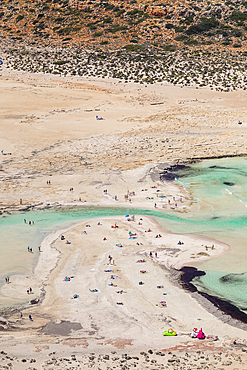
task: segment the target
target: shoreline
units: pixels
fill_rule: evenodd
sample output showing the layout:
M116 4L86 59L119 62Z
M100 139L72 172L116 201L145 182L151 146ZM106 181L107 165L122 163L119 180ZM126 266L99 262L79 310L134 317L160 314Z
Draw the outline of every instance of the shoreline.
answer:
M181 273L177 280L181 287L186 290L190 292L196 300L202 304L205 304L205 300L207 300L211 306L211 312L222 320L232 326L240 328L243 330L247 331L247 314L242 311L235 305L225 300L213 295L199 291L196 287L191 281L192 281L194 277L203 275L206 273L194 267L185 265L179 270ZM214 305L215 309L212 308ZM224 316L226 317L222 316L222 312Z
M8 315L14 312L15 313L30 308L31 305L40 306L45 298L47 281L51 272L55 270L58 265L61 258L61 252L57 249L53 247L54 243L59 239L60 235L72 231L77 228L86 223L95 222L98 218L93 218L89 219L85 219L65 229L60 229L55 232L50 234L42 241L41 245L42 253L34 270L33 275L40 278L36 283L39 288L40 294L34 299L34 303L29 302L28 304L20 307L7 307L1 310L2 315L4 316L4 312ZM204 298L204 307L205 305L205 299L207 300L206 310L222 320L221 313L226 314L225 310L222 304L217 305L221 312L219 315L212 307L222 302L219 298L207 295L198 291L190 281L192 280L196 273L191 277L187 278L186 274L184 274L184 270L188 269L196 271L198 270L193 267L187 267L188 261L179 262L184 267L178 268L172 267L157 260L158 265L168 273L169 277L173 284L179 286L184 291L188 290L192 293L196 292ZM172 233L166 230L151 216L144 216L140 214L134 217L144 217L151 221L152 224L157 226L158 230L174 237L185 236L180 234ZM239 316L234 317L228 307L228 313L233 320L225 319L229 324L237 327L243 330L247 330L247 326L244 327L240 322L233 319L239 319ZM121 220L124 216L106 216L104 217L100 217L101 220ZM190 238L200 239L200 236L191 234L185 235ZM211 256L211 258L217 258L227 251L226 248L223 252L223 250L215 256ZM19 275L14 277L13 284L16 279L24 279ZM193 294L192 296L201 304L201 300ZM212 239L211 241L224 245L226 244ZM209 242L210 238L203 237L204 240ZM142 252L140 251L139 253L147 255L147 251ZM48 266L47 263L50 259L52 262ZM205 258L202 262L197 261L197 265L199 263L205 262ZM236 306L231 305L233 310ZM189 262L192 266L193 261ZM126 224L127 221L123 222Z
M47 305L45 302L50 295L56 294L53 290L57 283L55 280L54 286L50 288L44 280L43 283L45 283L42 301L35 305L28 306L22 311L25 317L31 312L34 319L34 328L32 323L25 323L12 318L13 312L9 315L8 320L11 326L16 321L16 326L14 326L15 334L13 338L13 330L0 331L0 341L1 343L7 335L8 339L8 348L2 343L3 357L11 355L14 359L25 358L27 362L36 359L37 365L44 362L56 364L60 361L61 367L63 363L60 358L66 358L70 353L73 361L73 355L81 363L87 364L88 359L86 356L93 358L96 356L95 360L99 357L96 363L101 363L100 356L106 356L108 366L112 362L116 365L116 361L111 359L111 357L128 356L129 362L131 358L138 359L136 363L137 368L143 369L144 364L148 368L147 360L143 364L140 357L145 353L144 359L148 359L154 361L158 361L159 355L163 354L167 357L161 357L162 363L165 361L170 361L169 353L172 353L172 360L180 358L186 353L190 353L193 357L193 352L204 351L210 359L210 354L223 353L235 363L230 354L239 350L239 356L246 356L242 349L245 349L246 326L242 325L226 316L204 297L199 298L193 293L189 293L184 290L179 282L181 271L172 268L168 268L152 258L148 257L149 249L141 251L134 255L134 262L138 258L145 256L148 265L144 267L150 270L150 277L159 266L165 274L167 281L165 284L168 295L166 299L168 300L168 310L178 319L177 314L174 310L178 304L174 297L179 297L180 302L187 307L188 301L191 302L190 307L200 311L199 317L204 317L199 325L207 328L206 333L220 334L220 340L216 342L211 342L206 340L201 343L196 339L191 339L188 330L180 328L177 336L168 341L164 338L158 338L156 333L153 333L154 337L151 341L144 336L145 342L142 340L135 341L135 337L132 331L132 337L123 333L116 338L111 333L108 340L102 338L99 331L97 335L98 341L92 341L88 335L86 337L81 330L73 331L64 336L62 333L62 326L66 324L68 328L79 325L80 320L74 321L68 318L63 318L55 319L56 315L50 316ZM75 240L71 240L72 236L76 237L75 230L81 234L87 224L91 224L91 228L98 220L96 219L89 219L65 229L61 229L54 233L49 235L43 242L43 248L45 254L45 247L49 249L55 249L57 261L53 258L54 267L49 274L55 276L58 282L61 271L56 271L63 257L57 246L62 245L59 237L62 233L72 241L73 246L70 253L75 254L77 250L74 245ZM152 220L148 217L142 217L136 215L136 222L127 221L123 216L117 217L114 216L109 219L109 217L99 219L103 225L108 225L107 230L115 221L119 226L120 230L126 225L126 231L130 229L135 230L138 228L137 221L141 217L143 223L147 221L145 228L149 225L154 225ZM24 339L25 344L30 341L36 349L44 348L40 351L30 349L20 349L24 347L20 344L16 347L16 340L20 342L20 338ZM118 270L114 273L120 274L124 280L122 265L118 263L119 255L115 266L110 267ZM158 331L162 331L162 327L175 326L179 323L179 319L178 322L174 321L173 324L164 322ZM208 325L205 320L207 318L217 322L217 330L215 327L216 323L209 325L212 331L209 330ZM35 273L39 275L41 270L44 274L43 268L45 261L36 269ZM234 330L229 329L228 335L223 334L226 328L234 324ZM124 322L126 319L126 312L121 310L120 317ZM150 318L152 323L155 320L156 316L153 312ZM18 317L20 311L17 310L14 317ZM94 312L95 308L90 306L90 312ZM56 306L51 308L53 312L57 310ZM59 331L52 334L57 326ZM108 306L106 320L110 312ZM169 317L169 313L165 311L164 315ZM67 289L63 288L65 296ZM128 291L126 297L132 292ZM173 298L168 298L173 293ZM43 304L46 304L41 312ZM238 344L234 345L234 339ZM48 357L52 354L52 360ZM47 348L45 351L44 341ZM193 369L192 363L189 368ZM100 292L103 288L99 286ZM78 301L79 305L84 303ZM162 233L160 226L158 229ZM153 230L153 235L157 232ZM124 244L122 248L127 248ZM53 277L48 279L53 281ZM72 283L62 283L66 285ZM130 296L127 301L125 301L126 306ZM86 310L82 306L82 311ZM170 280L171 285L167 284ZM241 369L240 364L237 368ZM111 233L115 232L114 228ZM215 319L211 318L212 314ZM98 326L95 321L94 325ZM96 266L96 270L100 269ZM131 314L135 316L133 311ZM89 273L94 275L94 272ZM26 355L23 355L20 350ZM99 277L97 274L97 281ZM88 355L89 350L91 354ZM42 352L38 354L35 352ZM76 279L77 273L74 278ZM169 308L169 305L173 306Z
M123 363L128 368L135 365L120 356L129 353L136 355L137 351L164 351L168 368L173 357L168 354L169 349L176 354L181 366L187 369L183 354L195 351L229 353L229 357L218 363L221 368L247 368L242 364L225 365L233 352L244 354L233 342L246 346L246 325L232 319L201 294L184 290L179 282L182 267L193 265L200 269L199 262L222 253L226 246L202 235L174 234L163 231L148 214L159 213L175 219L195 214L200 208L197 201L183 188L170 182L161 182L160 175L166 171L176 175L174 168L208 159L246 156L246 97L244 92L236 91L226 94L207 89L181 88L165 84L143 85L132 83L126 85L109 79L77 78L35 75L12 71L8 76L1 76L0 83L3 91L2 134L1 149L12 156L0 156L1 184L0 209L3 223L8 214L20 214L16 219L21 220L21 212L27 212L27 219L32 219L31 210L63 211L90 207L103 209L100 218L80 219L65 232L65 242L58 237L64 228L48 236L42 257L43 262L35 266L36 279L27 275L6 287L19 296L35 300L37 295L43 302L25 306L22 319L19 311L13 311L0 320L0 341L3 351L20 359L36 359L37 368L42 366L47 370L60 363L61 370L69 363L62 358L76 355L84 368L97 367L106 370L107 366L121 368ZM139 215L136 222L127 222L124 216L103 217L104 211L110 207L127 209L130 215L138 208L138 213L146 213L148 217ZM219 341L215 342L194 340L190 338L191 329L203 327L206 334L218 335ZM143 361L135 364L138 369L162 366L150 352ZM169 339L161 334L170 327L177 331L177 336ZM90 360L92 353L109 355L110 359ZM211 208L203 204L202 211L208 215ZM35 294L28 296L26 291L31 285ZM137 235L137 239L129 239L129 231ZM138 259L146 259L145 264L137 264ZM118 277L112 281L109 270ZM116 261L109 265L109 254ZM121 359L114 361L114 350ZM112 228L115 219L119 228ZM204 229L195 225L193 231ZM98 122L96 114L104 118ZM216 245L216 250L211 249L212 243ZM178 240L182 240L184 245L178 245ZM150 256L151 251L159 256ZM162 233L161 239L154 237ZM160 304L165 300L167 307ZM200 361L200 353L196 359Z

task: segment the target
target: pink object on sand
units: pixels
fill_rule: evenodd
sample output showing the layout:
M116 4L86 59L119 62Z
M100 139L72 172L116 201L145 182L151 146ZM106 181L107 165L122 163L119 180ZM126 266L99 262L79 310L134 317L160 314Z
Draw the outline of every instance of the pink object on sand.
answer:
M202 328L201 328L198 333L197 338L200 339L205 339L205 335L202 330Z

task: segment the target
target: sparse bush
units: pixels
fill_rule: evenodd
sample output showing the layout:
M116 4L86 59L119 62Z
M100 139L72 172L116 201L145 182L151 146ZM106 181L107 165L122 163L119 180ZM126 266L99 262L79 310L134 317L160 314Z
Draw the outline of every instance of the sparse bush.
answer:
M242 11L233 11L231 15L230 14L229 18L236 23L242 22L246 20L247 20L247 14L245 13L240 12Z
M219 23L215 18L201 18L200 22L199 23L195 25L192 25L187 29L186 33L189 35L196 34L198 34L209 31L211 29L218 27Z
M188 36L184 35L179 35L181 36L178 36L174 39L177 41L183 41L188 39Z
M174 52L176 49L177 48L173 45L166 45L166 47L165 45L163 49L166 51Z
M93 36L95 37L99 37L104 33L102 32L95 32Z
M144 49L144 47L138 45L134 45L128 44L130 45L125 45L125 46L124 48L128 51L138 51Z
M18 15L16 18L16 22L18 22L24 18L24 15Z
M170 23L168 23L164 26L168 29L170 29L174 28L174 25Z

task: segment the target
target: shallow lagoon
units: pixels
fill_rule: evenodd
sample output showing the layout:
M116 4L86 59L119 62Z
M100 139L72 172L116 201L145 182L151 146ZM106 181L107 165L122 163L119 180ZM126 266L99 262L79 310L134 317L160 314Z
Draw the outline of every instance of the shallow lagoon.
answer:
M201 264L199 268L206 271L206 275L193 281L196 286L201 290L228 300L242 309L246 311L247 303L247 260L245 259L247 234L247 159L243 157L204 161L187 167L177 173L177 183L184 186L187 191L196 199L198 205L193 214L176 215L156 211L130 208L103 208L91 207L67 208L39 211L33 211L4 216L0 220L0 250L1 254L0 267L0 285L4 284L4 279L6 275L31 273L36 265L39 253L37 248L46 235L57 230L69 227L83 219L131 214L143 214L157 217L157 221L166 229L176 233L190 233L204 235L224 242L230 245L230 251L219 258ZM25 224L23 220L34 221L34 225ZM27 246L33 247L33 254L27 252Z
M201 264L199 268L205 271L207 275L194 279L193 283L201 290L207 293L218 296L227 300L238 306L242 310L247 311L247 261L246 257L247 251L247 157L232 158L213 160L209 160L198 163L178 173L178 182L186 188L188 192L194 196L198 202L199 206L198 211L194 214L189 215L192 218L203 218L202 225L202 233L224 242L230 245L230 251L219 258Z

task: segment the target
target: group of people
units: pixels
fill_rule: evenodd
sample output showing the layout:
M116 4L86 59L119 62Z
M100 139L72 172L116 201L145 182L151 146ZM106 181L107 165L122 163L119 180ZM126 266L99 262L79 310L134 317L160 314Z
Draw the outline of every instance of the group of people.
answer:
M30 313L29 316L29 320L32 321L33 321L33 319ZM20 314L21 320L23 318L23 314L21 311Z

